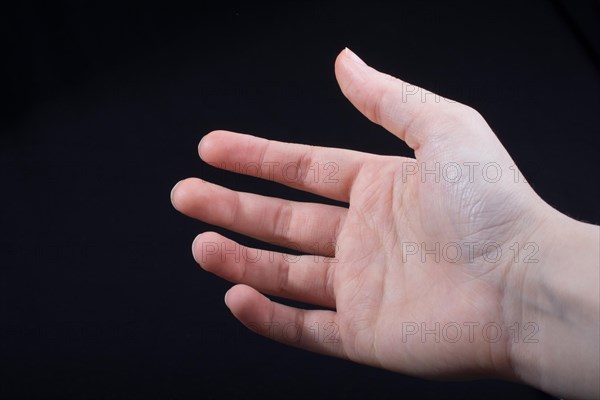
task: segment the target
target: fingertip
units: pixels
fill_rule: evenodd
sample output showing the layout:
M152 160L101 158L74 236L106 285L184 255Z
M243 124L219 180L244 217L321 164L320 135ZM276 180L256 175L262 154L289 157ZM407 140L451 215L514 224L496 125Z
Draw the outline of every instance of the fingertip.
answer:
M204 162L211 162L213 158L219 159L221 156L219 149L223 147L222 144L224 138L231 134L231 132L219 129L210 132L203 136L198 145L198 154Z
M220 131L212 131L203 136L198 144L198 153L201 159L205 160L207 155L210 153L211 149L213 146L213 139L216 134Z
M202 234L200 234L196 236L192 242L191 248L193 259L194 257L195 262L202 266L199 259L198 254L197 256L198 251L197 249L200 244Z
M190 205L190 190L191 186L199 182L202 182L202 180L195 178L187 178L182 180L181 180L172 188L170 196L173 207L179 211L185 213L188 209Z
M364 61L348 48L344 48L338 55L334 66L336 79L343 94L348 98L353 94L349 91L356 90L356 86L361 87L364 82L366 75L371 69Z
M355 53L347 47L346 47L342 52L347 59L352 62L358 65L363 66L367 66L367 64Z
M232 287L225 293L224 300L227 307L236 319L242 323L248 329L258 334L265 334L264 327L268 326L268 321L262 315L261 309L264 308L264 304L261 304L261 297L267 299L259 293L247 285L239 284Z
M228 302L228 295L230 290L227 290L224 296L224 301L227 307L230 308Z
M170 199L172 204L174 208L181 212L182 209L182 205L184 205L188 190L187 189L188 183L192 178L187 178L179 181L174 185L170 193Z
M199 234L195 237L192 243L192 255L197 264L203 269L209 272L213 272L218 263L219 245L222 241L223 237L216 232L208 231Z
M229 289L227 293L228 302L228 306L231 307L235 305L241 306L249 302L255 295L259 294L256 290L247 285L243 284L237 284ZM235 307L239 309L241 307Z
M335 62L335 66L336 74L339 74L343 68L363 67L368 66L359 56L347 47L346 46L337 56Z
M268 309L270 300L248 285L242 284L237 284L228 290L226 294L226 302L227 306L238 320L251 329L254 326L260 326L263 322L268 320Z
M174 199L175 193L181 181L179 181L173 186L170 192L170 198L171 204L172 204L174 208L176 208L175 205Z

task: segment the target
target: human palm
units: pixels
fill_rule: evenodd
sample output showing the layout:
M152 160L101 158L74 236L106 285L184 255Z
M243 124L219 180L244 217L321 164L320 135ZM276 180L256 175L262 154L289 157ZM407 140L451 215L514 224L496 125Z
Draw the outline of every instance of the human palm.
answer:
M269 242L299 250L307 255L265 254L239 245L213 232L202 233L193 244L194 257L204 269L237 283L226 295L226 304L240 321L258 333L299 347L405 373L423 376L453 376L467 374L510 374L511 325L520 321L508 321L502 309L507 297L503 285L528 238L543 217L536 211L541 201L519 175L510 158L482 117L467 107L441 98L367 67L351 53L343 52L336 62L336 74L343 92L362 113L406 142L415 152L415 159L283 143L224 131L213 132L203 138L199 149L202 160L232 171L241 165L251 166L242 171L350 204L348 208L312 203L301 203L233 191L195 178L182 181L174 189L171 197L176 208L187 215ZM318 310L303 310L273 302L258 292L294 299L324 307Z

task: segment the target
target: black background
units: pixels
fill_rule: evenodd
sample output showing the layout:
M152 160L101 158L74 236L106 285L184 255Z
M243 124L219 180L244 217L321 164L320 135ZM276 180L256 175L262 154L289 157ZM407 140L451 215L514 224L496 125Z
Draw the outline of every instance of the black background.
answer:
M343 97L334 79L333 64L336 54L347 45L372 66L477 108L486 118L536 191L550 204L575 218L599 224L597 171L600 98L598 51L598 2L341 2L327 3L201 3L193 4L130 2L84 4L77 2L20 3L2 11L2 98L4 102L0 141L0 398L164 398L305 396L314 398L487 397L545 397L531 388L497 381L429 382L308 353L268 341L245 330L230 314L222 301L229 284L197 268L189 249L195 234L213 228L178 214L170 205L169 190L179 179L197 175L233 188L302 200L317 198L269 183L218 171L201 163L195 146L205 133L218 128L241 131L273 139L356 149L375 153L411 155L404 144L360 115ZM259 243L216 229L245 244Z

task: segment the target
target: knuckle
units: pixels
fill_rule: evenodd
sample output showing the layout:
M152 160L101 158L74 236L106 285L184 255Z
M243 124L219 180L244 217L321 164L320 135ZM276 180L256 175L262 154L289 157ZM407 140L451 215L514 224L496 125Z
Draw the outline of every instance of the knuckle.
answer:
M282 293L286 293L288 291L289 285L290 265L288 261L284 260L280 265L277 272L277 291Z
M289 203L285 203L278 209L275 218L274 229L273 229L275 240L279 242L287 243L290 239L290 230L294 214L293 206Z

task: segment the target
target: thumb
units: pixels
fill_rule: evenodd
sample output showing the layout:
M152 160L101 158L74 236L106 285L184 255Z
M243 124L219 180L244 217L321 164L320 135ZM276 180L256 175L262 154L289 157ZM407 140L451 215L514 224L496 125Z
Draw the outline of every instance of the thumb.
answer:
M448 122L456 121L469 112L476 112L468 107L378 71L364 63L356 54L346 48L338 56L335 63L336 78L343 93L355 107L371 121L382 126L408 144L412 149L416 150L433 139L432 135L442 134L448 131Z

